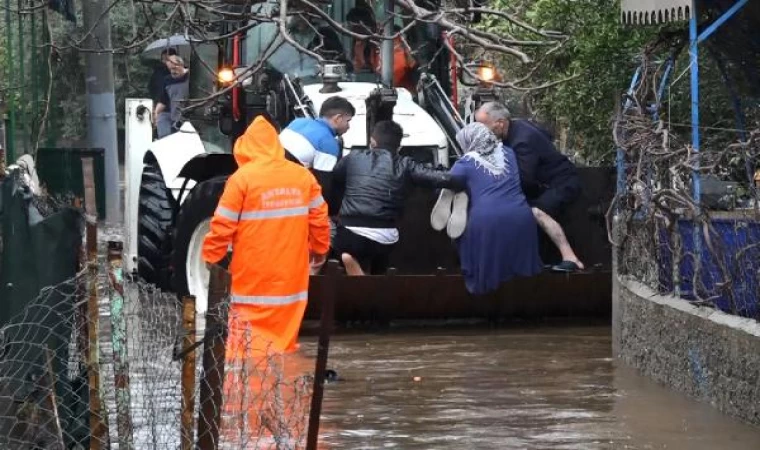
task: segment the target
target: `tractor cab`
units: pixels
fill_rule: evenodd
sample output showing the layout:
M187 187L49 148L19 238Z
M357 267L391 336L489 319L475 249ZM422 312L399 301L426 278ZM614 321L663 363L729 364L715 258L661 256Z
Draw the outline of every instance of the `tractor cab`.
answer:
M378 32L375 11L352 0L342 0L322 7L324 18L307 21L296 15L287 22L288 38L283 36L277 23L264 21L248 24L252 27L227 41L219 70L218 88L226 91L220 108L219 129L234 140L257 115L264 114L281 128L297 117L316 117L322 102L334 95L344 96L353 104L357 112L350 129L342 138L344 153L368 147L368 133L374 121L392 118L403 125L405 131L402 152L424 162L448 167L459 153L454 137L463 121L450 99L451 60L444 48L445 35L436 27L425 23L404 24L401 18ZM336 32L330 22L356 33L392 34L405 26L405 31L395 40L376 42ZM276 13L277 1L254 4L251 9L252 16L270 16ZM231 29L240 29L240 24L230 24Z

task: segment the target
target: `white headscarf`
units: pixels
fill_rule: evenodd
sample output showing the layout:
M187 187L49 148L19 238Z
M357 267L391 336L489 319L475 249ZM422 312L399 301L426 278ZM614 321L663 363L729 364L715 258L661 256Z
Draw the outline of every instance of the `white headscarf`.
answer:
M495 176L499 176L505 174L508 170L506 159L503 150L503 144L499 138L489 129L483 124L479 122L473 122L466 126L457 133L456 138L460 146L465 153L464 158L472 159L479 167L483 167L486 171Z

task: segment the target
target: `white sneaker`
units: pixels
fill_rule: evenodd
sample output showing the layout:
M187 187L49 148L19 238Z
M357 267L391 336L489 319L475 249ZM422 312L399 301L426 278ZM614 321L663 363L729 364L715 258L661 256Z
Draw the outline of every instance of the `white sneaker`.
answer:
M447 226L447 233L453 240L461 236L465 230L467 222L468 202L468 197L466 192L459 192L454 196L451 214Z
M434 230L440 231L447 227L451 213L453 200L455 195L454 191L443 188L431 212L431 225Z

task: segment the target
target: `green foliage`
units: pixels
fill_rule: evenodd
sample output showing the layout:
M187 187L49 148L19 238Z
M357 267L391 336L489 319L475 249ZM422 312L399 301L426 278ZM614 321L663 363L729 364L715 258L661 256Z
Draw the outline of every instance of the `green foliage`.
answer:
M536 29L556 31L568 37L562 46L548 54L546 46L527 47L526 52L536 63L528 65L518 64L513 56L495 57L505 81L517 80L530 74L530 79L520 85L526 88L567 80L542 89L516 90L507 91L508 102L518 115L528 115L567 134L569 149L588 162L609 164L613 160L612 120L645 48L666 29L658 26L632 27L620 24L618 0L491 0L489 7L506 11ZM81 10L74 25L53 12L49 15L53 53L52 79L53 85L48 127L60 145L82 145L86 140L85 53L71 44L81 40L83 33ZM123 125L124 100L129 97L147 97L147 81L153 68L143 62L138 54L147 42L124 49L146 37L166 12L161 2L119 2L110 10L116 96L116 108L119 126ZM734 115L727 92L713 61L703 51L701 121L714 127L734 127ZM676 82L664 100L664 118L675 124L689 124L690 106L687 52L682 52L674 71ZM479 25L490 32L519 40L545 40L535 33L501 18L489 17ZM735 138L735 134L710 135L703 142L704 146L721 145ZM172 23L162 29L162 36L173 34L182 24ZM0 67L7 68L4 44L0 49ZM674 130L688 137L689 129L679 125L674 125ZM467 50L468 56L478 57L481 52L471 48ZM6 93L8 80L2 75L0 85ZM685 30L685 24L670 25L671 30ZM26 112L30 105L22 101L19 107ZM657 56L661 61L668 54L661 52ZM7 91L16 98L20 93ZM26 35L24 43L31 42Z
M620 23L618 0L525 0L518 2L507 0L497 0L490 6L515 13L531 25L539 29L559 31L569 37L561 49L546 57L529 82L532 86L572 77L569 81L541 90L528 93L532 111L521 111L541 121L567 127L574 150L587 160L598 162L609 162L614 156L611 129L611 122L622 93L629 84L638 62L637 57L645 46L659 31L658 27L630 28ZM535 39L536 35L499 19L492 19L483 25L492 31L511 34L522 39ZM521 77L529 68L510 66L502 66L508 77ZM540 61L546 49L540 48L530 52L535 61ZM510 92L513 102L523 92Z

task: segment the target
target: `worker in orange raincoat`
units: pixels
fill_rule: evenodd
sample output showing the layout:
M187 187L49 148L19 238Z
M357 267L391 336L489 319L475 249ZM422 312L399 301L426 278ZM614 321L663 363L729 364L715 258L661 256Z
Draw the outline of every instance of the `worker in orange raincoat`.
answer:
M234 145L234 153L239 169L228 179L203 245L202 257L208 263L217 263L226 257L230 243L234 251L229 269L232 277L227 348L227 359L246 357L249 351L259 349L287 353L297 350L297 339L306 306L309 282L310 265L320 265L324 263L329 247L330 232L327 205L323 199L320 186L308 169L287 160L276 130L263 116L258 116Z

